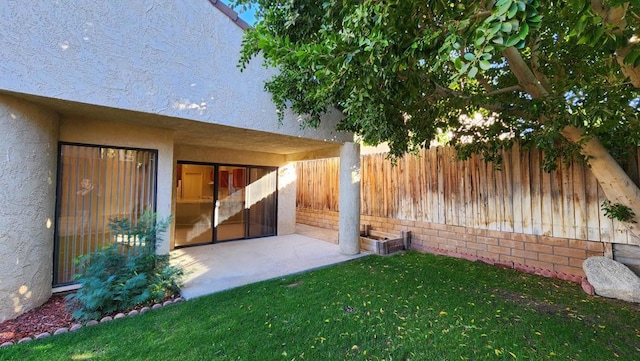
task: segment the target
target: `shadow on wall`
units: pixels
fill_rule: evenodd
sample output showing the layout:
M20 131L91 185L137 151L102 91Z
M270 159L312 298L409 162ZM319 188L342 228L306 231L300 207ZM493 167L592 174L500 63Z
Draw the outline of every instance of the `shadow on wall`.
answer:
M18 288L17 292L13 293L12 297L14 312L19 314L23 313L26 303L27 305L32 297L32 293L26 285L22 285Z
M38 306L34 304L32 289L25 285L21 285L18 289L12 292L7 292L8 296L5 300L3 307L4 311L0 313L0 322L12 319Z

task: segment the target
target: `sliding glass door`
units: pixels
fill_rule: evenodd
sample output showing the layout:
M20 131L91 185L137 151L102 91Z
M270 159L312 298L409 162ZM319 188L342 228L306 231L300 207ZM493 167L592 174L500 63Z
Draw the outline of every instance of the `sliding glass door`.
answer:
M218 197L215 209L216 239L218 241L246 238L246 233L247 215L245 209L247 168L234 166L219 166L219 178Z
M178 164L175 246L180 247L222 241L252 238L276 235L277 168L271 167L240 166L232 165L199 164L183 162Z
M247 207L249 211L249 218L248 233L251 238L277 234L276 233L277 195L276 197L277 181L277 170L274 168L262 168L252 167L249 172L249 184L247 188Z
M209 243L213 242L213 228L212 219L214 199L215 179L214 166L210 165L196 164L187 164L179 163L177 169L177 185L176 200L175 223L175 246L186 246Z

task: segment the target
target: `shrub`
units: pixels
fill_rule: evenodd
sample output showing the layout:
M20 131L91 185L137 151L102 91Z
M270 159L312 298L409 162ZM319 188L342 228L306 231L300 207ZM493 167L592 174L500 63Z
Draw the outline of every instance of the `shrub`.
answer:
M82 287L75 293L67 296L68 307L73 310L72 314L75 319L82 320L97 319L104 315L126 310L139 305L146 305L161 301L179 290L181 279L184 273L182 269L169 264L169 255L159 255L155 253L158 234L166 231L172 217L158 222L153 212L144 212L135 224L128 219L114 219L109 222L112 236L119 237L119 241L92 253L79 257L76 261L79 267L79 271L75 278Z

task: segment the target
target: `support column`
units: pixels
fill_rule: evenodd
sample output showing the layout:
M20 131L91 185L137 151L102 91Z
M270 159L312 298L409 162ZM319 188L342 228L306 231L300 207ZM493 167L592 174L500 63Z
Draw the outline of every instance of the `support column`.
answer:
M342 147L340 153L340 179L339 202L339 249L341 254L351 255L360 253L360 243L359 239L360 221L360 185L361 181L360 164L360 145L356 143L345 143Z

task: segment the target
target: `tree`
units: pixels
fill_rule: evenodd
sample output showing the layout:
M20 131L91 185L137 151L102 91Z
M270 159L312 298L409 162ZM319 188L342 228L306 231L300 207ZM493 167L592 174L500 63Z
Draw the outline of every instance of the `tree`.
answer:
M306 125L317 125L326 109L337 108L345 114L338 129L355 132L369 145L388 141L392 157L427 146L440 132L450 132L452 144L463 159L475 152L490 161L499 162L499 152L516 142L545 149L545 170L556 167L558 157L578 158L587 162L610 201L631 211L628 224L633 234L640 233L634 225L640 212L640 191L620 166L640 143L640 33L640 2L617 0L484 0L432 1L400 0L320 1L298 0L237 0L237 5L258 5L257 24L244 35L241 66L260 54L266 66L277 67L280 72L265 84L279 110L290 109L305 116Z

